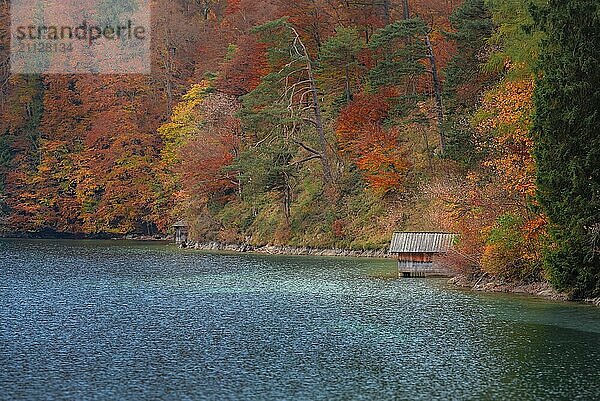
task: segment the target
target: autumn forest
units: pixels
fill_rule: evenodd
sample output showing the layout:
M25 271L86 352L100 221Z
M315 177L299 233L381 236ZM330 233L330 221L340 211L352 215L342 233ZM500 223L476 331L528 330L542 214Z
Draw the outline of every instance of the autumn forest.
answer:
M475 276L485 274L512 281L546 281L577 298L600 296L600 11L597 0L152 0L152 73L148 75L11 75L9 71L10 0L0 0L0 232L7 234L158 235L169 233L174 221L187 220L195 241L362 249L385 249L394 231L442 231L460 234L455 251L444 261L462 273Z

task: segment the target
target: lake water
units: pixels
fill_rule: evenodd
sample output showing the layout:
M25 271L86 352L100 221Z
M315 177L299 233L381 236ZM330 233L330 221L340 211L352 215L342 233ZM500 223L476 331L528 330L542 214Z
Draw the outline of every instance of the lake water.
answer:
M393 261L202 254L165 245L116 242L22 241L0 240L0 400L449 400L600 400L600 308L514 296L477 294L453 289L442 280L390 279L396 269Z

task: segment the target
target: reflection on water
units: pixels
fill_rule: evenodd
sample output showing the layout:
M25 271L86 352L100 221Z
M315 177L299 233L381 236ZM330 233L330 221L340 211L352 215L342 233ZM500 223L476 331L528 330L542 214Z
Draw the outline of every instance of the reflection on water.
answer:
M0 241L0 400L251 400L496 399L574 399L591 400L600 398L600 308L519 297L468 293L450 288L441 280L387 280L394 267L394 261L276 257L241 255L210 255L176 250L166 245L114 242Z

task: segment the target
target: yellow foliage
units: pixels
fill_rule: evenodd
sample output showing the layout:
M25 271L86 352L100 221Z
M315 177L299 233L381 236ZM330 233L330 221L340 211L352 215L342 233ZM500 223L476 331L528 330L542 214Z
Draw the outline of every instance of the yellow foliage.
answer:
M182 101L174 108L170 121L162 125L158 130L159 133L163 139L164 145L162 156L163 163L167 166L172 166L178 162L177 152L202 126L203 120L199 107L206 99L209 83L203 81L202 83L193 85L189 91L182 97Z
M514 82L505 82L497 89L487 94L479 114L485 116L477 121L477 131L483 136L493 135L493 142L490 156L483 164L492 169L499 179L503 188L512 193L531 198L535 197L535 164L532 154L533 142L529 135L534 107L533 102L533 77Z

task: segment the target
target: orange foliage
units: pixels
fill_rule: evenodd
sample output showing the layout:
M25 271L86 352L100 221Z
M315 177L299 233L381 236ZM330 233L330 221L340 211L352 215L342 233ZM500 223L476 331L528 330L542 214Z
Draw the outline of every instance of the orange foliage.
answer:
M483 136L493 132L494 137L491 157L485 161L485 165L491 168L500 179L503 187L509 192L533 198L536 190L535 181L535 163L532 155L533 141L529 135L533 110L533 79L527 79L515 82L509 82L487 96L482 107L485 117L478 122L477 129Z
M12 162L22 166L19 172L8 176L9 206L11 210L10 228L17 230L38 230L47 228L61 232L114 232L118 233L139 232L153 232L160 218L152 212L155 201L153 162L157 157L160 144L153 133L153 120L147 118L142 95L148 87L148 78L139 76L78 76L57 75L44 77L44 113L39 129L40 134L35 144L22 144L28 148L36 148L35 165L24 152L16 149Z
M341 152L349 156L359 169L370 188L379 193L385 193L401 188L406 173L410 166L405 153L398 139L398 131L394 129L385 129L383 125L388 115L390 104L385 100L388 96L383 93L373 95L361 94L340 113L336 129Z

